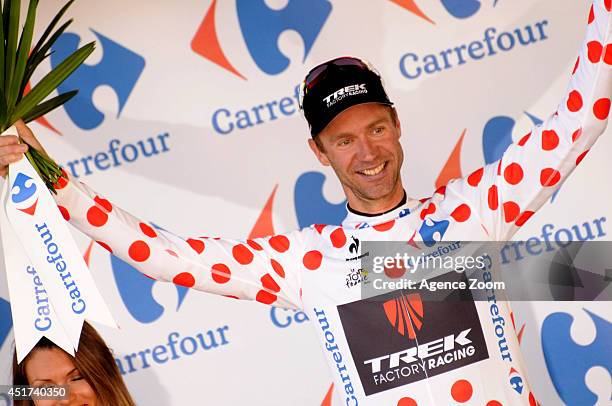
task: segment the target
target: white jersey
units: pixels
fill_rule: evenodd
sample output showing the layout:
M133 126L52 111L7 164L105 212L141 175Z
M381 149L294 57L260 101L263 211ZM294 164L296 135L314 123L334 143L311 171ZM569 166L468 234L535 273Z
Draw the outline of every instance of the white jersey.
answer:
M596 0L590 14L587 33L567 91L556 112L507 149L500 160L477 170L464 179L454 180L427 199L407 201L405 205L383 215L368 217L349 213L342 226L316 225L294 232L250 240L238 240L202 237L181 238L169 232L157 230L113 204L82 183L69 179L61 180L56 198L61 211L70 222L111 252L152 278L212 293L306 311L317 333L342 402L348 405L378 405L418 406L462 404L489 406L502 405L536 405L525 376L525 371L508 304L493 297L488 300L456 303L421 301L419 297L399 290L374 299L362 299L361 288L365 282L360 262L365 254L360 246L365 241L412 241L425 248L434 247L439 241L474 240L508 240L551 195L577 166L606 127L610 106L612 49L609 44L610 24L610 0Z

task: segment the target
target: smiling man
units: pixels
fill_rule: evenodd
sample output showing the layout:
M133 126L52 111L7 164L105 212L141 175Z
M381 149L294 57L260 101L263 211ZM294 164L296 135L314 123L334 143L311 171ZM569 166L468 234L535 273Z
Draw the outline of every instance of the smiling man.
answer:
M375 299L364 299L358 286L370 283L361 273L361 260L366 254L360 241L409 241L426 249L435 249L445 241L467 240L508 240L542 205L577 166L606 127L612 91L612 77L609 57L594 58L588 51L590 43L609 44L612 19L608 1L596 0L576 69L557 111L506 150L501 159L435 191L428 199L407 199L400 175L403 158L400 121L376 71L358 58L342 57L320 64L309 72L303 84L302 107L312 135L309 146L322 164L332 166L348 199L347 216L342 225L316 225L294 232L250 240L185 238L154 228L118 207L88 187L67 177L60 182L56 199L65 218L104 247L150 277L212 293L305 310L315 327L343 405L445 405L467 402L482 405L535 405L511 320L509 306L491 291L488 301L432 302L401 290L386 293ZM6 164L20 158L24 148L16 144L16 137L0 138L0 173L6 173ZM18 125L19 134L35 148L42 148L26 126Z

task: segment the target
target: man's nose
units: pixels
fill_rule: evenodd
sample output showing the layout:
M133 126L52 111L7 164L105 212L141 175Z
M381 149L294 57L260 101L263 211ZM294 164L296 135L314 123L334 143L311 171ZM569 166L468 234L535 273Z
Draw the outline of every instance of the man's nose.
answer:
M365 161L370 161L375 159L377 155L377 148L375 143L367 137L359 138L359 156L360 160Z

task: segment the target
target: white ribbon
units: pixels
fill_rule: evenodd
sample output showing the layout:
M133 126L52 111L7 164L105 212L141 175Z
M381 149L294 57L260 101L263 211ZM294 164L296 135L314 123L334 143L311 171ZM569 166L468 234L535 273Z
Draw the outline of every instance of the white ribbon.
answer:
M86 264L51 194L30 163L25 158L9 166L9 174L2 193L0 223L17 351L18 361L22 360L43 335L71 354L77 350L82 326L85 319L116 328L116 323L98 290ZM11 127L1 135L17 134L15 127ZM50 304L47 311L45 304Z

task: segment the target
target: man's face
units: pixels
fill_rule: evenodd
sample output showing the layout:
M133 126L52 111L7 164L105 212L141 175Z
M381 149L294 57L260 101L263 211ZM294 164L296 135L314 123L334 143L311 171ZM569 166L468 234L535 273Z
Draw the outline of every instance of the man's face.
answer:
M378 103L368 103L353 106L342 112L317 136L319 145L313 140L309 140L310 147L322 164L333 168L341 183L351 207L357 210L369 212L376 212L391 209L403 196L400 171L403 160L403 153L400 141L400 126L394 109Z

